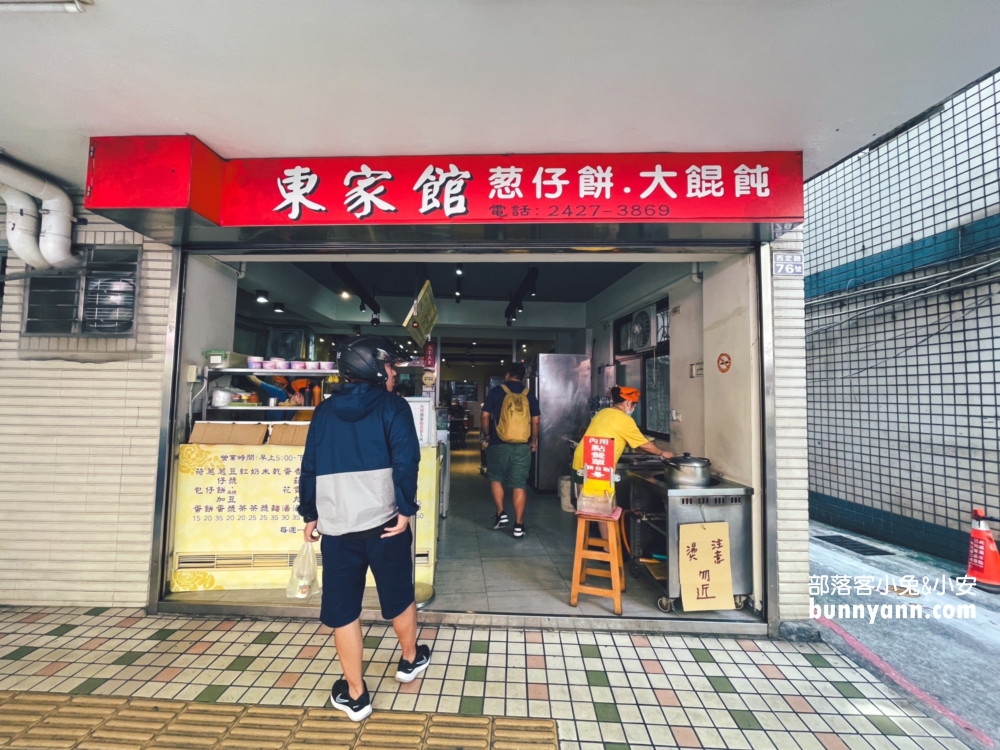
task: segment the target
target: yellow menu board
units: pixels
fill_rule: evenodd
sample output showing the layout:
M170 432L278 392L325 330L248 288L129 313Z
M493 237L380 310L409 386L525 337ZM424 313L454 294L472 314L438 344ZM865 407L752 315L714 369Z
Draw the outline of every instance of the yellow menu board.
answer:
M705 610L726 610L735 608L733 595L729 531L728 523L723 522L679 524L679 575L682 604L685 612Z
M213 590L285 588L294 558L302 545L304 523L298 513L298 481L304 447L283 445L224 445L186 444L181 446L174 501L170 586L172 592ZM421 449L417 498L421 508L417 523L417 582L433 583L436 554L438 499L438 449L436 445ZM319 544L315 548L322 566Z
M288 582L291 563L302 544L304 523L298 513L298 481L304 447L281 445L216 445L186 444L181 446L174 504L171 590L175 592L214 589L244 589L283 588Z

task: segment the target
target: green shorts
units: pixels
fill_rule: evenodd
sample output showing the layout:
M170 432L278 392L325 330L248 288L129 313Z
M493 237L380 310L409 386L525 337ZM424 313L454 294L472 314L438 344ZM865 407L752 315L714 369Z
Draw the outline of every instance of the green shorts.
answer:
M491 445L487 448L487 478L492 482L500 482L507 487L514 489L526 489L531 462L531 453L529 444L505 444Z

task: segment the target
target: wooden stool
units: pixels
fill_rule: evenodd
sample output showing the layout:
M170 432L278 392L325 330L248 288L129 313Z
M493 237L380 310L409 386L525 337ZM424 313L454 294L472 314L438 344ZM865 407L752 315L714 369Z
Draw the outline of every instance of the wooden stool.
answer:
M613 598L615 615L622 615L622 593L625 589L625 577L618 521L621 511L619 507L613 517L577 514L578 522L570 603L572 607L578 606L579 593ZM586 585L587 575L597 577L610 578L611 589L600 588ZM608 540L592 537L590 533L591 523L604 524L608 534ZM595 568L588 567L588 561L605 562L609 564L609 569ZM599 550L592 549L598 546Z

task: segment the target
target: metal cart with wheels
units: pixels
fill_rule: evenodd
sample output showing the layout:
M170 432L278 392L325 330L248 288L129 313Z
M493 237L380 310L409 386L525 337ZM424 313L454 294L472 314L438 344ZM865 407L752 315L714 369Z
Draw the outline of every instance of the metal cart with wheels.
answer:
M752 506L753 488L723 479L713 479L710 486L702 488L674 488L667 485L662 471L636 469L626 472L632 488L632 507L628 514L630 518L628 525L632 535L632 551L629 570L641 573L641 561L648 554L662 559L666 566L666 576L661 582L665 591L656 603L661 612L669 612L678 606L680 597L678 554L679 550L679 525L691 523L728 522L730 535L734 605L738 610L746 605L753 593L752 532ZM647 553L653 546L653 538L666 547L663 553Z

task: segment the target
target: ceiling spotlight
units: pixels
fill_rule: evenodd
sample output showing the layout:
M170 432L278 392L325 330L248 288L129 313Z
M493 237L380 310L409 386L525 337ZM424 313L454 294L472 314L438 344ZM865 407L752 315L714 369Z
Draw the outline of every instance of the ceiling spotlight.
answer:
M267 290L256 290L256 299L258 303L267 303L269 300L269 295Z
M527 347L526 344L523 344L522 346L522 350L526 350Z
M473 346L476 346L478 342L474 341L472 343Z
M460 297L461 295L461 293L458 289L457 291L456 289L455 294L456 297Z
M319 340L321 343L325 342L325 339L321 337L320 336Z
M276 313L285 313L285 304L281 302L275 302L273 305L273 311Z
M519 303L517 307L517 312L523 312L523 304Z
M460 262L456 266L456 275L460 276L463 275L463 266Z
M370 322L372 326L379 326L380 324L380 319L378 315L373 315Z
M503 359L501 359L500 362L501 365L505 364L505 360Z
M345 300L350 299L350 295L351 296L349 291L345 289L340 294L341 298Z

